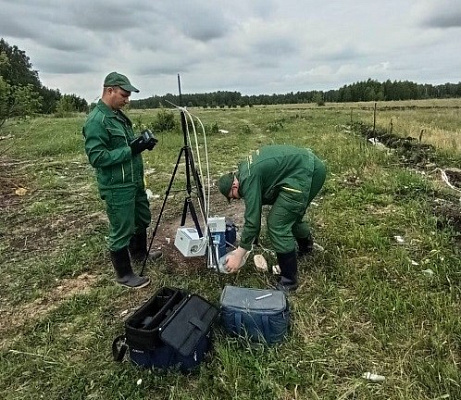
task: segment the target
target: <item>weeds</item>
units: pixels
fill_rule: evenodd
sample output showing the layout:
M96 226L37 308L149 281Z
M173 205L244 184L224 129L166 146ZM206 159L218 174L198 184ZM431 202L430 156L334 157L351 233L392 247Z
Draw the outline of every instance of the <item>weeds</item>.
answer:
M113 363L110 352L112 340L122 331L124 319L160 286L185 287L217 304L223 284L265 288L271 277L256 272L251 259L238 275L218 276L199 263L192 267L186 259L168 260L147 269L154 286L142 291L127 291L114 284L113 273L105 248L107 221L94 182L93 171L87 165L80 133L83 116L68 118L41 118L9 125L5 129L14 137L0 142L1 183L0 262L2 272L0 346L0 394L3 399L154 399L408 399L461 398L460 351L460 253L456 225L443 224L439 211L455 196L432 175L404 165L397 152L381 150L350 130L351 108L326 104L322 107L268 107L226 110L214 109L193 110L206 125L230 130L226 135L213 134L208 143L212 179L232 169L246 153L266 143L288 143L311 148L327 163L328 177L324 188L307 213L317 242L326 250L300 262L300 289L289 297L293 321L286 342L268 349L229 337L217 325L213 352L194 374L184 375L172 372L154 373L138 369L127 363ZM178 129L159 134L157 148L144 154L147 186L161 196L150 204L155 219L184 139ZM179 191L169 198L164 227L173 224L182 209L183 192ZM227 215L226 203L213 186L210 211ZM129 111L138 123L149 124L156 119L156 111ZM369 124L371 108L354 104L354 118ZM361 378L368 371L386 376L384 383L372 383ZM449 111L433 123L451 129L453 116ZM398 112L407 113L408 108L392 109L395 135L399 131ZM185 180L179 173L174 189L182 190ZM14 191L20 187L28 189L20 195ZM433 150L437 162L441 150Z

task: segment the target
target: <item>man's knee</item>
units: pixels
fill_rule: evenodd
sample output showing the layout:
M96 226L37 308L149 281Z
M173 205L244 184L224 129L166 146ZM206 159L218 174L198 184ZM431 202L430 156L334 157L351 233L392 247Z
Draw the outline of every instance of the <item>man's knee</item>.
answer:
M294 250L296 246L294 237L292 234L284 233L286 230L282 231L277 229L268 229L268 235L272 245L275 252L280 253L287 253Z

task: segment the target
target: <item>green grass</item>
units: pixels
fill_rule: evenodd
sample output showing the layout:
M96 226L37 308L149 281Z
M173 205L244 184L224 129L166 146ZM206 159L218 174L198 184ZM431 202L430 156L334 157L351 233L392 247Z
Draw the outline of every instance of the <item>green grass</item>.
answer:
M1 134L14 137L0 141L2 211L0 215L0 268L3 279L0 295L0 395L1 399L184 399L460 399L461 324L460 316L461 256L454 228L440 225L433 211L435 198L458 199L432 176L401 165L397 154L379 150L349 129L352 108L328 105L324 107L256 107L249 109L189 110L207 126L228 130L229 134L215 133L207 135L210 173L214 179L235 167L236 163L251 150L268 143L289 143L312 148L326 163L329 177L308 213L316 240L325 250L300 263L300 289L289 297L293 321L287 341L267 349L230 337L217 325L212 355L193 374L155 373L138 369L128 363L114 363L111 358L111 341L123 331L123 320L160 286L184 287L218 304L223 284L265 288L269 278L256 272L251 258L240 274L220 276L204 268L173 270L164 262L147 270L153 282L148 290L129 291L115 285L105 243L107 228L103 205L99 198L92 169L88 166L80 132L84 116L56 119L48 117L9 123ZM162 197L151 202L154 222L183 142L183 132L179 131L158 133L159 144L144 156L148 187ZM459 118L450 108L440 106L432 123L453 130L452 118ZM133 110L129 112L138 125L154 120L157 110ZM354 104L353 118L370 122L373 109ZM169 200L169 210L180 216L183 198L180 192ZM371 383L360 377L366 370L386 376L383 383ZM175 190L184 188L184 174L181 169L174 183ZM214 189L212 207L226 204ZM18 186L28 189L23 196L14 194ZM404 108L389 110L402 116L409 111ZM263 246L270 248L263 231Z

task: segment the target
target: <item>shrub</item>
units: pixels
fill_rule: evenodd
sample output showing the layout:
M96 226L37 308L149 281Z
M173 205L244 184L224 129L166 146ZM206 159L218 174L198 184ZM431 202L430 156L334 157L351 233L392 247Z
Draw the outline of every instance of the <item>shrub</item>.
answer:
M175 114L173 112L162 109L158 113L155 121L151 124L150 128L155 132L160 132L169 131L173 130L176 126Z

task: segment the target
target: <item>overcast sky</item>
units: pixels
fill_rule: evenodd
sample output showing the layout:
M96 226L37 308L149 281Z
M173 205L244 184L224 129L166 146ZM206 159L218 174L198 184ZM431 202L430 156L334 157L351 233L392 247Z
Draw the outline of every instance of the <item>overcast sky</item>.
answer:
M404 80L430 84L457 83L461 81L461 0L181 0L0 0L0 34L11 46L15 45L26 52L43 85L68 94L73 93L91 102L100 97L104 76L113 70L126 74L141 93L131 95L133 99L178 92L178 73L181 78L182 93L201 93L221 90L238 91L244 94L265 94L337 89L344 85L371 78L379 81Z

